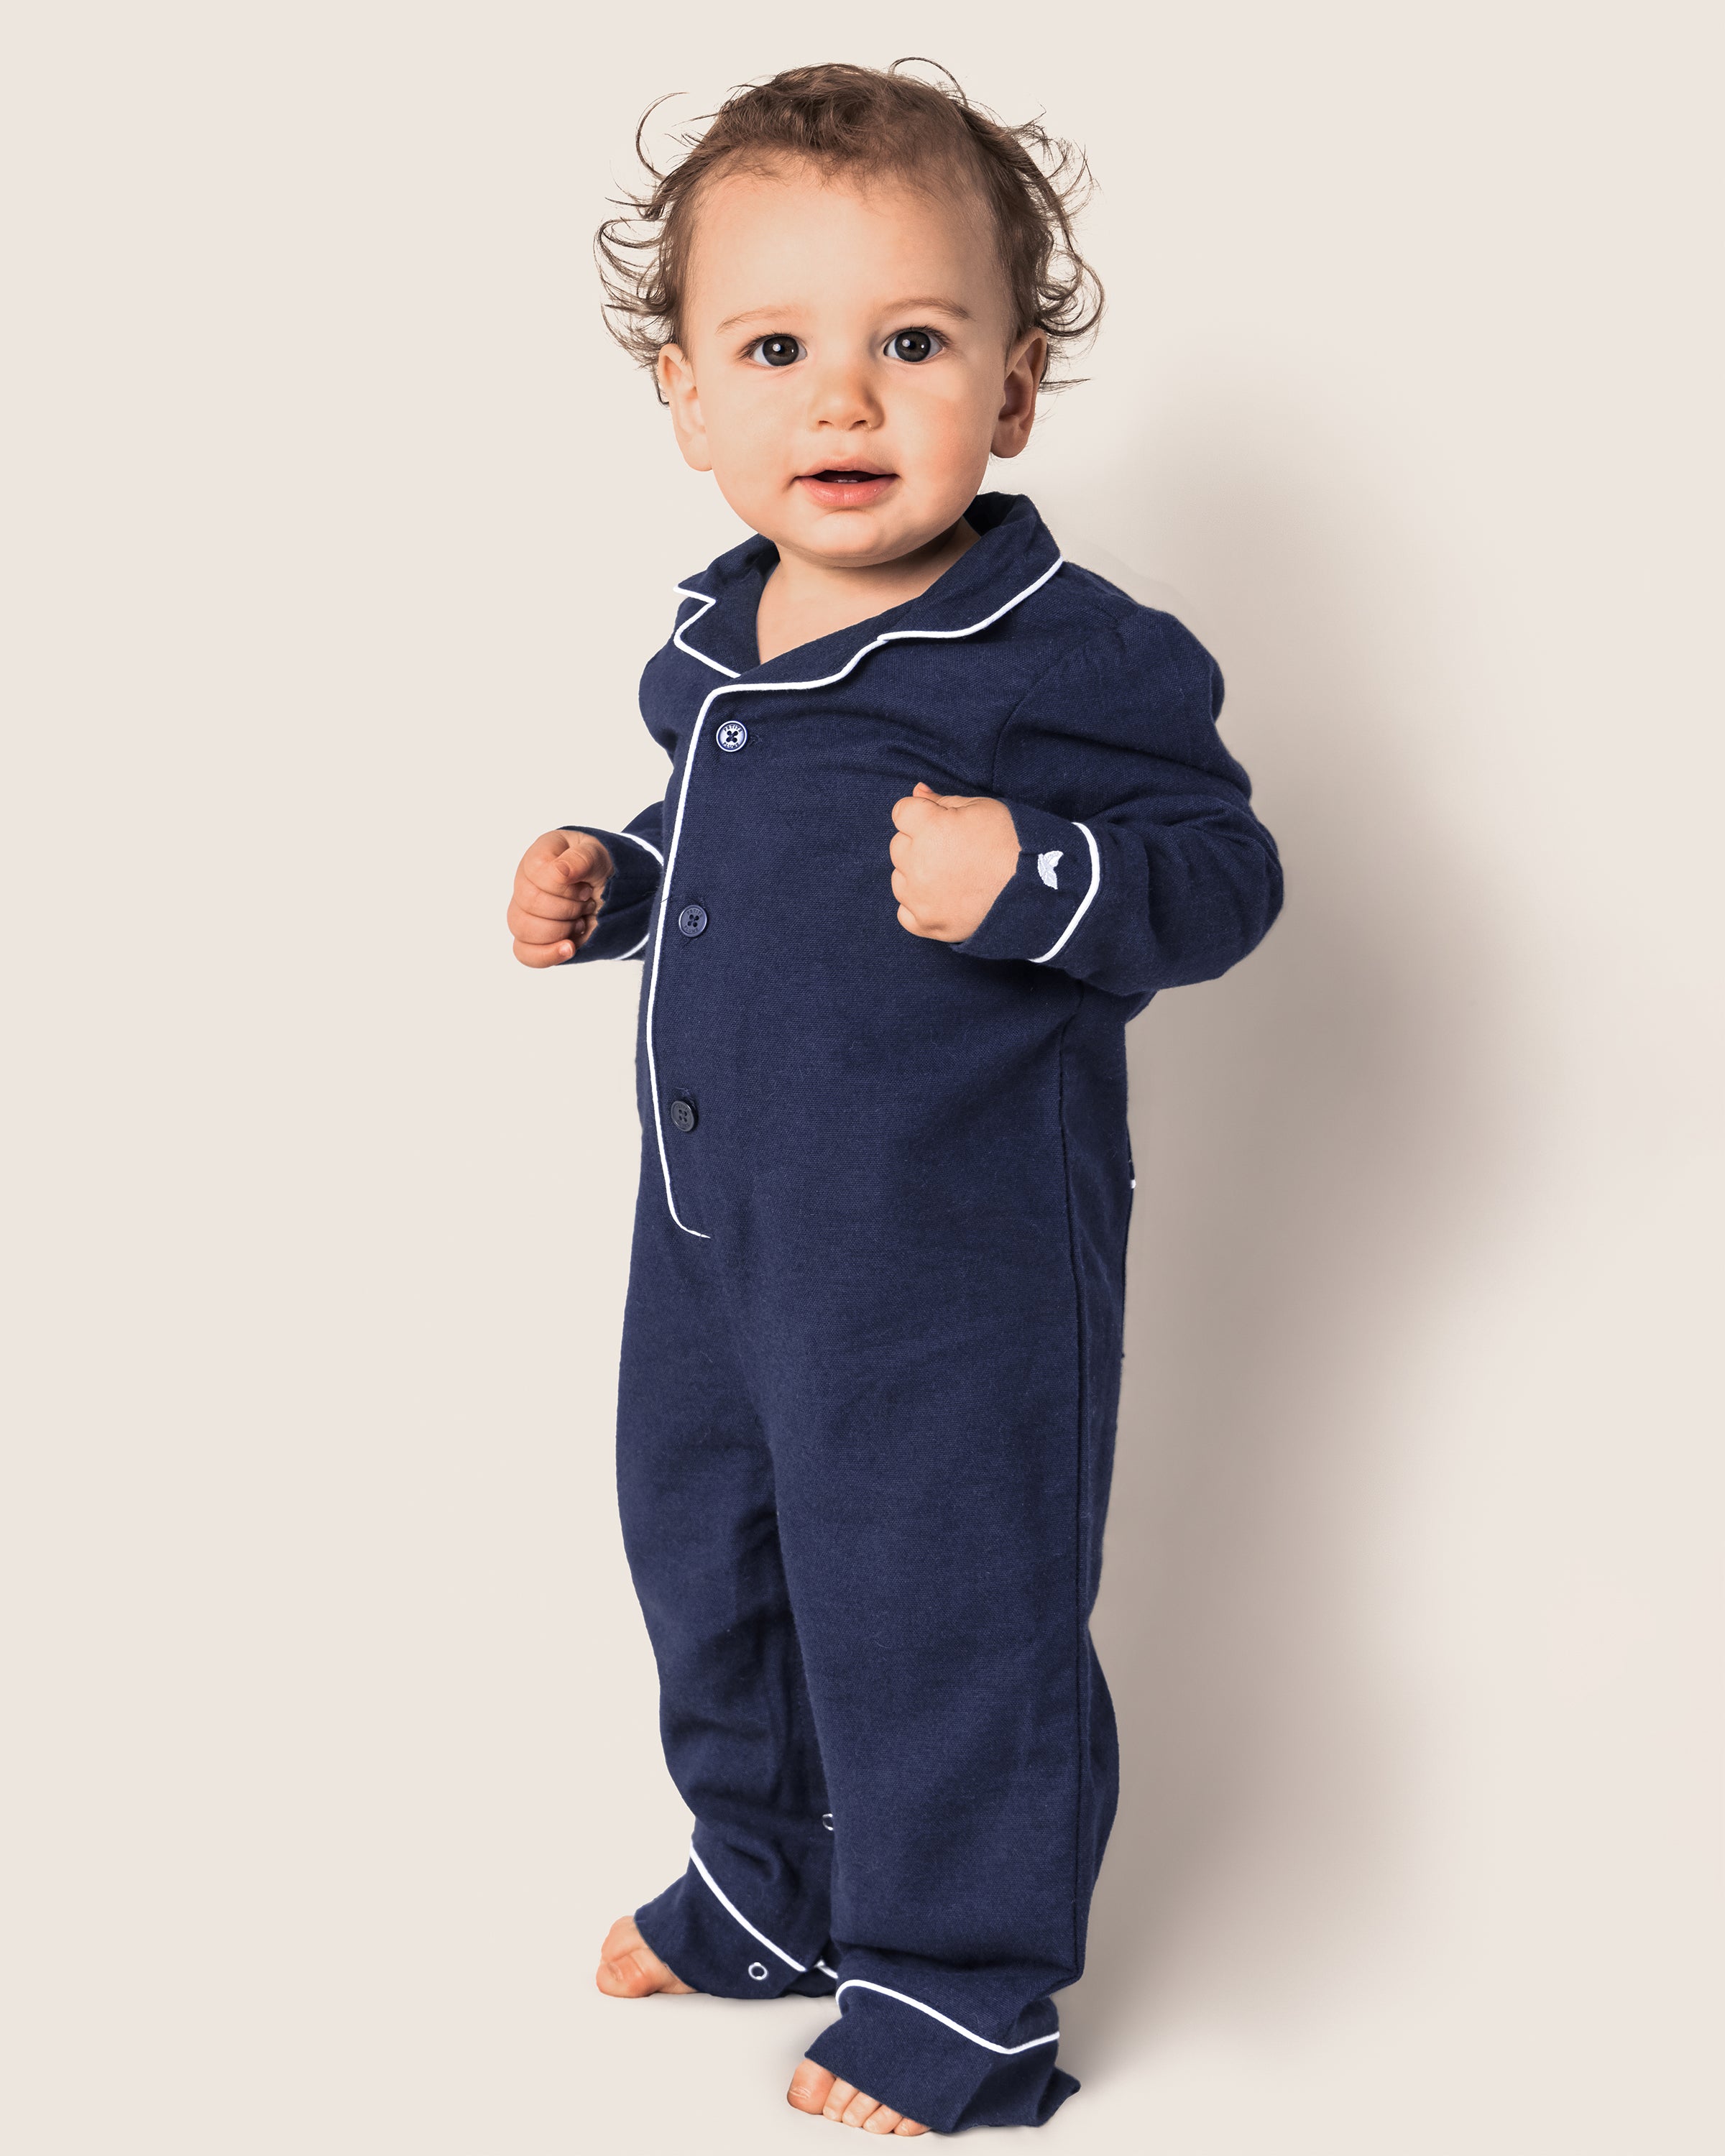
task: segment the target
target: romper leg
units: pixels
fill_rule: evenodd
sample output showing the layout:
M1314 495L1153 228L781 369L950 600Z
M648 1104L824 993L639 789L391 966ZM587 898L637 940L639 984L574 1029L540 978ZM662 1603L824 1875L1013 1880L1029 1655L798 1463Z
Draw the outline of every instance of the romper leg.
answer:
M732 1350L729 1309L712 1249L664 1223L642 1206L631 1269L619 1394L618 1477L625 1548L660 1671L661 1732L670 1774L696 1820L691 1861L682 1877L635 1913L644 1938L678 1976L700 1990L731 1997L776 1996L788 1990L831 1994L829 1902L832 1840L824 1778L782 1564L772 1461Z
M818 2064L936 2130L1043 2123L1078 2084L1055 2063L1059 2026L1050 1994L1081 1974L1089 1901L1114 1810L1117 1774L1113 1716L1089 1638L1117 1390L1117 1324L1106 1303L1104 1353L1087 1354L1069 1275L1041 1300L1045 1316L990 1327L949 1293L934 1332L904 1330L891 1363L865 1351L845 1378L841 1344L807 1356L824 1367L798 1399L788 1390L771 1417L783 1543L834 1815L833 1926L842 2015L810 2048Z

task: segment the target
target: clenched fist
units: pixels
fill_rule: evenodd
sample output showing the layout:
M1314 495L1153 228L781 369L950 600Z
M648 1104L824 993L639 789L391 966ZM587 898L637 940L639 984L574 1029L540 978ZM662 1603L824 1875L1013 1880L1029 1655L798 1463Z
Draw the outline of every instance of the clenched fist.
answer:
M912 935L953 943L973 934L1014 872L1020 847L1010 813L1002 802L983 797L940 796L920 782L911 794L895 803L891 886L901 925Z
M506 916L517 960L528 967L542 968L567 962L593 932L604 884L614 870L608 849L598 840L582 832L553 830L536 839L520 862Z

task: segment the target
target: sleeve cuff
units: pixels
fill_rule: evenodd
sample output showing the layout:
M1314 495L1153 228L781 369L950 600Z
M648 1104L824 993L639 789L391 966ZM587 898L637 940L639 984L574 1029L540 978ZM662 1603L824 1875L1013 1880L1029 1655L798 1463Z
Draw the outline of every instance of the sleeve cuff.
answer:
M1037 808L1006 801L1021 848L1014 872L975 932L950 947L968 956L1041 963L1059 960L1097 897L1101 875L1101 852L1090 827Z
M647 938L652 906L663 873L659 850L632 834L591 826L562 826L562 829L581 832L603 842L610 855L614 871L603 886L595 929L569 963L642 956Z

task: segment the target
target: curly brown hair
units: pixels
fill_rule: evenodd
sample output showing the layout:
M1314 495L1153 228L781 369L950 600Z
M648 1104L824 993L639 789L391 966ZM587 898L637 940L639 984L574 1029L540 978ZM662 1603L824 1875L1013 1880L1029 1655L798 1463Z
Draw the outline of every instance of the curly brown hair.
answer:
M651 106L636 131L635 151L650 183L639 194L621 196L594 239L608 328L631 356L650 371L665 345L680 342L695 208L703 185L720 169L762 169L788 158L807 159L828 173L952 176L977 187L992 221L1016 321L1014 337L1040 328L1050 343L1042 388L1067 387L1073 377L1050 377L1050 369L1094 332L1103 308L1101 285L1076 249L1072 223L1092 183L1083 153L1031 121L1014 127L970 101L955 79L937 63L902 59L884 71L841 62L795 68L733 91L701 131L677 136L687 154L661 172L642 148ZM938 85L902 72L914 64L937 69Z

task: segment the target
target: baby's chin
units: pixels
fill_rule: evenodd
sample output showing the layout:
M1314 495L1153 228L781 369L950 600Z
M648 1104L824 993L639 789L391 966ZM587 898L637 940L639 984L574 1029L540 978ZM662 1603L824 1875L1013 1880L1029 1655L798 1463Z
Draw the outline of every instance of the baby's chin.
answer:
M842 509L818 509L799 503L754 526L783 552L829 567L868 568L901 559L939 540L956 523L968 505L968 496L950 506L895 502L890 495L875 505Z

